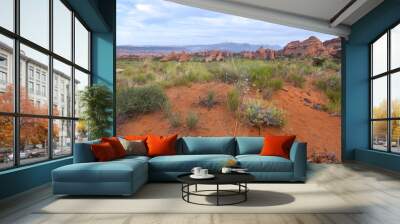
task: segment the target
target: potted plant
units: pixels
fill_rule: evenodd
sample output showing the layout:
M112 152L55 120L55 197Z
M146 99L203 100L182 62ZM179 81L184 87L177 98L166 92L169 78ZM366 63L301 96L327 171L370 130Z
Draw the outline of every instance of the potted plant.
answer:
M110 90L105 86L100 84L96 84L89 87L86 87L84 91L81 92L80 99L80 105L83 110L82 113L82 117L86 126L88 130L88 138L92 140L111 135L107 130L111 127L112 123L111 116L112 118L112 107L113 103L112 94Z

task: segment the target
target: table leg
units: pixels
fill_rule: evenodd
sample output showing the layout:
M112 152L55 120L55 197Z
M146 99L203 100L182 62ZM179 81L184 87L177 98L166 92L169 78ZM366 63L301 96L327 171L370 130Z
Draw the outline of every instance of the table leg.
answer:
M245 183L245 201L247 201L247 194L248 190L247 187L247 183Z
M198 191L197 184L195 184L195 192L197 192Z
M188 190L187 197L187 201L190 202L189 198L190 192L190 184L188 184L187 187L187 192Z
M184 185L182 182L181 189L182 199L184 199Z
M217 184L217 206L219 206L219 184Z

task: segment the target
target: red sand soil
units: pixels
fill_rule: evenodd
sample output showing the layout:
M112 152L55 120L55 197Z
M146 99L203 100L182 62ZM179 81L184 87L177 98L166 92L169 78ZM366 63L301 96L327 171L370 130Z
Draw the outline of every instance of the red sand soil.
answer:
M163 112L154 112L136 117L118 124L117 129L118 135L137 134L154 134L163 135L177 133L182 136L258 136L258 129L242 122L238 122L233 113L228 110L226 103L227 92L234 86L224 83L213 82L209 83L203 83L193 84L189 87L187 86L175 87L167 89L166 93L169 98L172 105L172 110L180 114L181 118L181 126L173 129ZM340 142L341 136L341 124L340 117L331 115L329 113L315 109L305 104L304 98L309 99L313 103L326 104L327 100L324 94L314 88L309 80L304 88L297 88L289 84L285 84L284 88L275 93L270 101L275 105L285 111L286 125L281 128L264 128L261 134L295 134L298 140L303 141L308 143L308 153L309 157L313 152L334 152L339 161L341 157L341 146ZM199 98L205 96L208 91L215 91L217 104L210 109L203 107L199 105ZM196 130L189 130L186 126L186 118L190 111L197 113L199 120ZM244 97L253 97L257 94L253 92Z

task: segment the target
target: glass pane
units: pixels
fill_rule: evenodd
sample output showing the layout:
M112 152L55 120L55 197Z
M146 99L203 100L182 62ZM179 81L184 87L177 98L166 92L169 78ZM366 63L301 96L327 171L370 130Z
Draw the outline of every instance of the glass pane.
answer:
M2 35L0 35L0 112L13 112L14 102L14 84L13 61L13 40Z
M88 131L86 123L84 120L79 120L75 122L75 143L80 142L84 142L88 140Z
M399 90L400 82L400 72L396 73L391 75L391 116L394 117L400 117L400 88Z
M391 121L391 151L393 152L400 153L400 120L395 120Z
M79 20L75 18L75 63L86 69L89 69L89 33L86 29L80 22Z
M399 68L400 66L400 24L391 30L391 69Z
M89 86L89 75L80 71L80 70L75 69L75 117L80 117L81 112L80 101L80 97L81 93L85 88L85 87Z
M373 50L372 54L372 60L373 76L380 74L387 71L387 34L385 34L376 41L374 42L372 46Z
M385 151L387 151L387 121L373 121L372 124L372 133L373 149Z
M57 116L68 117L72 117L72 74L71 76L72 71L71 67L59 61L54 59L53 62L53 93L52 91L53 97L53 114Z
M14 0L1 0L0 3L0 26L7 29L11 31L14 31L14 21L13 23L14 15Z
M373 94L372 104L373 106L373 113L372 118L386 118L387 116L387 77L385 76L380 78L372 80Z
M36 1L28 0L20 0L20 32L22 36L31 41L43 47L48 48L49 44L49 0L34 0Z
M71 44L72 36L72 24L71 20L72 16L72 12L59 0L53 0L53 18L54 16L53 23L53 51L58 54L70 60L71 60L71 54L72 42Z
M49 58L48 56L21 44L20 80L21 84L20 97L20 109L22 113L29 114L38 114L43 115L48 114L49 101L48 86L48 66Z
M49 159L48 146L48 119L23 117L20 120L20 163L25 164L32 163Z
M53 120L53 155L55 157L59 157L69 155L73 154L72 153L72 121L70 120Z
M12 167L14 162L13 145L13 118L8 116L0 116L0 166L0 170L3 169L7 168Z

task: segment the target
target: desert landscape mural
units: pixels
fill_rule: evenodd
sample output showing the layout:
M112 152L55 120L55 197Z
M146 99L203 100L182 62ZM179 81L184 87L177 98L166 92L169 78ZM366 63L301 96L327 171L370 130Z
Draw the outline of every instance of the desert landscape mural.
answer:
M341 150L341 78L340 73L341 42L339 38L322 41L313 35L305 39L291 41L282 47L278 46L228 42L224 43L174 46L118 46L117 51L117 135L138 134L166 134L177 133L182 136L262 136L267 133L272 134L296 134L298 140L308 142L308 160L315 162L339 162Z

